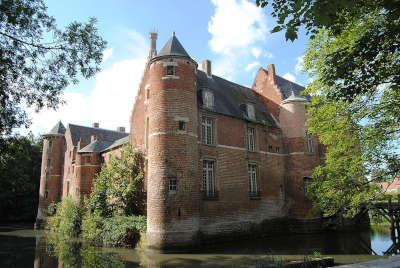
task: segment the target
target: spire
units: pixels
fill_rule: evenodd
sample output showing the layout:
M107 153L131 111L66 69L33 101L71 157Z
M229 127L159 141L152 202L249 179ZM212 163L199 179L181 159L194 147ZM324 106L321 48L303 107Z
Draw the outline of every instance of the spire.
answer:
M61 121L59 121L50 131L48 134L63 134L61 135L65 134L66 129L65 128Z
M172 36L160 51L157 56L159 57L164 56L181 56L190 58L189 54L186 52L182 45L179 41L175 35L175 33L174 31Z

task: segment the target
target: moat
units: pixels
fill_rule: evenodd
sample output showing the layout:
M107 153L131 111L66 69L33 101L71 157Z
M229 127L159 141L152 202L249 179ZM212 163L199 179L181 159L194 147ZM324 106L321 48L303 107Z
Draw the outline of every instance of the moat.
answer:
M163 254L159 252L120 248L100 248L92 247L81 241L63 241L58 238L48 241L44 231L35 231L24 226L8 226L0 226L0 267L133 267L232 267L232 264L236 267L265 267L260 260L270 259L277 260L302 259L306 256L333 256L337 263L348 263L364 261L376 258L375 254L382 255L391 245L389 228L374 228L370 231L345 233L331 233L307 235L283 235L245 241L240 241L212 246L208 246L197 251L183 254ZM64 266L59 266L60 262Z

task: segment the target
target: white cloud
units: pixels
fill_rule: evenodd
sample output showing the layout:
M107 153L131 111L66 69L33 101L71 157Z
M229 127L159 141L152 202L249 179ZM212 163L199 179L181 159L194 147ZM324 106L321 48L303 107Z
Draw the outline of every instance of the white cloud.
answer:
M296 82L296 78L293 74L289 73L285 73L283 76L283 78L284 78L290 81L295 82Z
M211 50L218 55L214 61L214 73L230 80L235 79L235 76L256 58L259 58L263 53L260 47L265 41L268 34L268 30L266 17L262 9L258 8L253 2L246 0L211 0L215 8L214 13L208 23L208 30L211 35L209 43Z
M251 50L251 53L256 59L259 58L262 53L262 50L261 49L257 47L253 47Z
M272 59L274 56L271 52L267 51L264 53L264 56L268 59Z
M28 109L28 114L32 121L31 129L35 134L47 132L58 120L62 120L63 124L72 123L85 125L89 125L93 122L99 122L102 128L114 129L119 126L125 126L128 131L130 126L129 120L138 87L143 71L147 53L147 48L145 44L144 37L138 33L134 32L130 35L127 35L128 40L123 40L136 45L133 55L124 59L113 62L110 67L104 69L95 76L95 84L89 93L65 91L63 97L67 104L60 106L56 111L49 109L43 109L37 114L32 107ZM108 57L112 55L112 49L108 49L107 53ZM20 132L24 133L26 131L22 130Z
M113 49L112 48L108 48L104 50L103 55L103 62L104 62L111 58L113 53Z
M246 0L242 0L238 1L234 0L212 0L212 1L216 8L214 14L208 24L208 31L213 35L209 43L214 52L230 54L234 49L241 48L247 48L256 41L264 40L268 30L266 20L262 9L258 8L255 4Z
M295 72L298 74L302 73L304 65L304 55L297 57L297 62L295 66Z
M253 62L248 64L245 68L246 71L250 71L261 65L260 62L256 61Z

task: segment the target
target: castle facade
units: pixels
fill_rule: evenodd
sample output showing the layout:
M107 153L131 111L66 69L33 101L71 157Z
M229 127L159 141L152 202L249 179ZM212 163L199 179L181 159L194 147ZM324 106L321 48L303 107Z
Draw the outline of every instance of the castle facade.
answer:
M310 216L311 202L305 197L312 169L323 161L323 148L317 138L308 133L305 125L307 97L301 97L304 88L277 75L273 64L259 70L250 89L212 74L211 61L205 60L200 67L189 55L174 34L158 53L156 47L157 33L150 33L151 47L132 112L130 136L121 129L115 131L71 125L65 129L60 122L45 137L43 156L38 219L43 219L42 212L50 202L55 202L68 195L79 198L90 192L94 176L112 154L117 154L120 146L130 140L133 147L142 151L145 157L145 166L147 201L147 241L149 247L159 249L193 244L216 236L248 231L266 221L279 218L303 219Z

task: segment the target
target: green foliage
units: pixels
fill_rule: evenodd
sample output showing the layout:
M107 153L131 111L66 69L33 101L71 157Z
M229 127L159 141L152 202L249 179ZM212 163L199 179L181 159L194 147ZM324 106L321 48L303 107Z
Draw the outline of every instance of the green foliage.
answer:
M97 245L101 245L102 243L102 232L104 220L103 216L102 218L98 213L86 213L83 218L82 223L82 238L89 241L93 244Z
M42 140L31 137L13 137L0 141L0 215L2 215L0 221L28 221L33 222L37 213L38 196L40 181L41 151L42 147Z
M63 30L58 29L54 17L47 15L47 9L43 0L1 0L0 5L0 53L1 57L0 66L0 138L11 133L11 129L25 124L27 126L29 122L25 113L21 108L20 104L25 103L29 106L33 106L38 110L45 106L55 108L61 102L60 95L65 88L71 83L77 83L80 77L88 78L94 75L99 69L99 65L102 59L102 53L106 46L106 42L100 37L96 25L96 19L92 18L86 23L72 22Z
M311 38L304 60L304 70L315 80L307 86L306 92L313 97L308 109L309 116L308 125L309 131L317 135L326 147L326 162L314 170L312 183L309 196L317 207L329 215L341 211L348 215L354 214L361 205L368 205L380 195L375 182L388 181L400 174L400 42L400 12L398 0L332 1L323 0L311 1L256 0L257 5L272 9L272 16L276 18L277 25L272 32L286 30L286 39L295 40L300 27L305 27Z
M78 202L74 200L70 197L65 197L57 206L55 215L50 217L49 216L47 228L52 232L56 233L62 236L67 237L76 237L80 234L81 230L82 218L82 210Z
M144 216L117 216L113 217L104 219L103 231L102 232L103 244L107 246L135 246L140 238L140 233L145 232L146 230L146 221Z
M133 150L129 143L122 148L120 156L112 157L107 165L103 166L100 172L95 178L94 183L93 190L86 202L86 205L90 213L98 213L104 217L108 217L112 215L140 215L145 213L145 194L143 188L142 155L138 152Z

